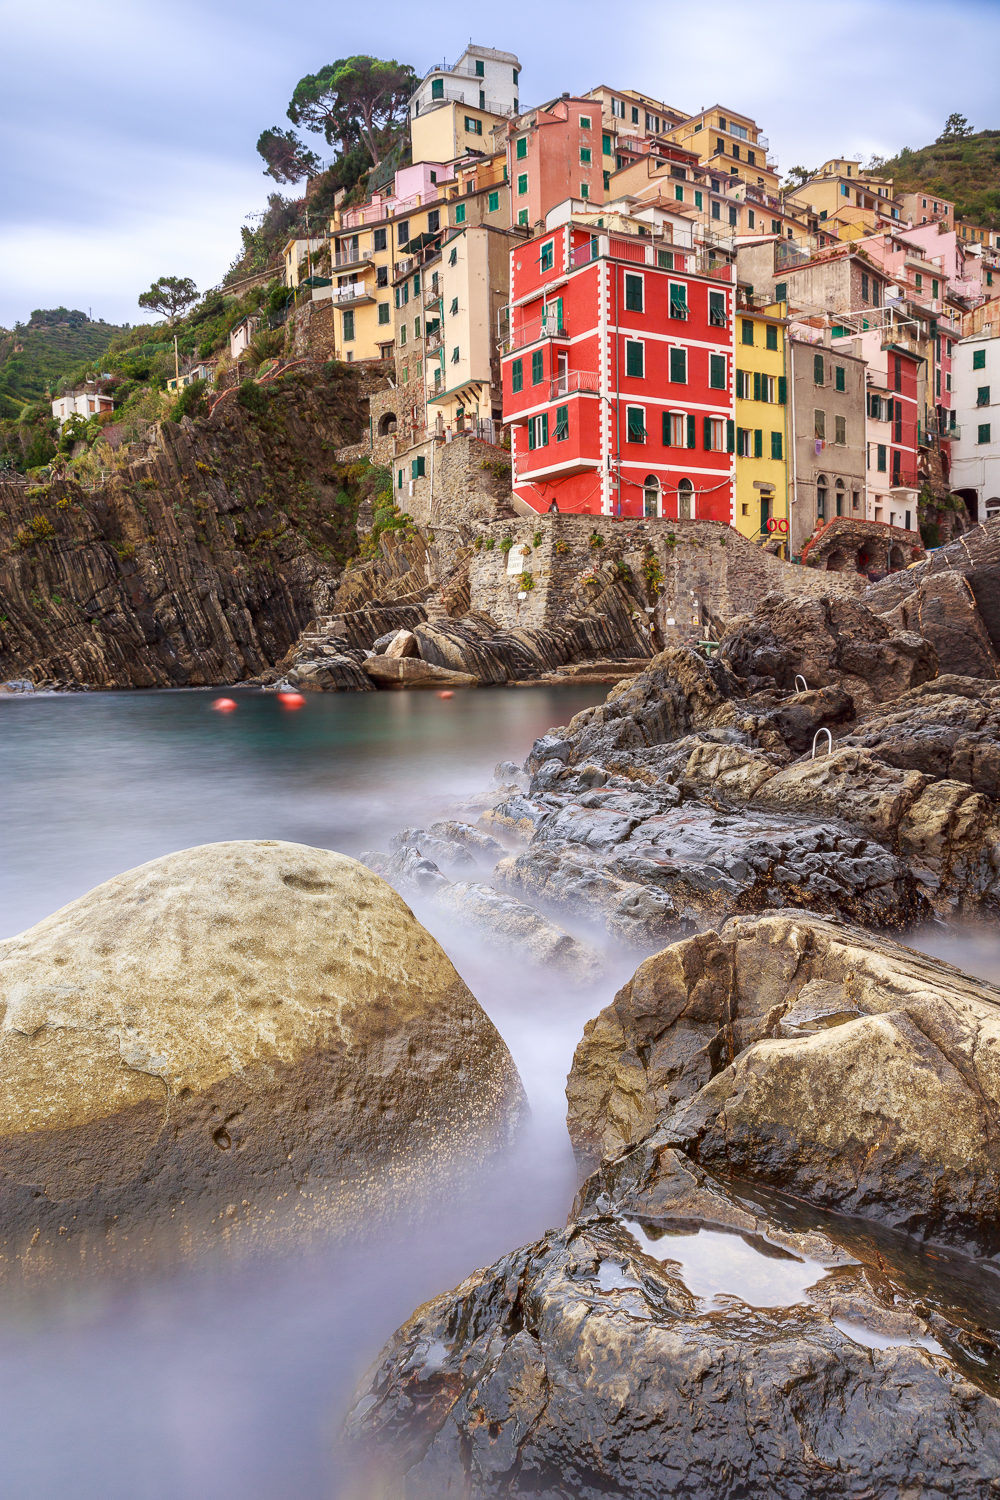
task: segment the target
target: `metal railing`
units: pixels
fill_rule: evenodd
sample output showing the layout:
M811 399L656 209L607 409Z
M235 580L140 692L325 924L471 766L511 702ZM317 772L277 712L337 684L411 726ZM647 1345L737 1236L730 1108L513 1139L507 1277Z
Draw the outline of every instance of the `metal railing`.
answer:
M370 250L357 250L336 252L334 258L334 268L339 269L372 262L374 258L374 252Z
M515 349L522 348L543 338L568 337L568 332L564 323L559 320L557 313L512 330L506 342L506 353Z
M356 281L345 286L337 287L331 287L330 292L332 301L339 305L346 305L365 300L374 300L373 294L363 281Z
M559 397L579 392L599 393L600 379L598 372L584 371L568 371L550 380L549 400L553 400Z

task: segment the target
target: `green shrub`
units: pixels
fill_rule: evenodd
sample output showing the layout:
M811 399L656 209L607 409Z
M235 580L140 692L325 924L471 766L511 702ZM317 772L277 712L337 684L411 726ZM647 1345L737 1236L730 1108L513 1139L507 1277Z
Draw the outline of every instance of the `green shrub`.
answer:
M236 398L238 403L252 416L261 416L266 413L268 406L268 398L266 393L253 379L248 377L242 381Z
M205 397L206 387L206 381L198 379L185 387L174 406L171 417L174 422L180 422L182 418L186 416L194 419L207 413L208 407Z

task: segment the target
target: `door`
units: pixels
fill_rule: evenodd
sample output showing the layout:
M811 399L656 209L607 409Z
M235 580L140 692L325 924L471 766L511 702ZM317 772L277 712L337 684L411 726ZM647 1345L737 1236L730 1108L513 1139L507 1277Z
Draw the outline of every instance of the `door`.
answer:
M568 351L560 350L557 354L557 395L564 395L568 394Z
M690 480L682 479L678 486L678 519L692 519L692 485Z
M770 496L762 493L760 499L760 532L765 535L768 531L768 522L770 518L771 510L771 500Z

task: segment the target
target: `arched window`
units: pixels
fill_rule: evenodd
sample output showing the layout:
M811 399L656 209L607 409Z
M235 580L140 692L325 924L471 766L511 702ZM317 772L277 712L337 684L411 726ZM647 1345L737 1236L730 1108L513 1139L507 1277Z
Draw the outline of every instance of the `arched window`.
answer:
M659 481L655 475L647 475L643 486L644 508L644 517L649 518L656 518L659 513L659 500L660 492Z
M693 519L694 502L692 481L683 477L678 484L678 519Z
M844 513L843 509L845 496L845 488L844 481L838 477L835 483L835 495L836 515L840 517Z
M827 477L821 474L817 476L816 487L816 496L817 518L825 521L827 513Z

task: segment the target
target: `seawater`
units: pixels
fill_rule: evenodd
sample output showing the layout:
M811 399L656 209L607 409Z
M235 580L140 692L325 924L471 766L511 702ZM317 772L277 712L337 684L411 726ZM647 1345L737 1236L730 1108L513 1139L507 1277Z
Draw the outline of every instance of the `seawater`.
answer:
M583 993L443 927L421 912L512 1049L533 1109L528 1134L516 1152L472 1190L369 1233L360 1225L357 1243L275 1256L156 1271L137 1281L79 1285L26 1299L0 1291L0 1495L3 1500L177 1500L326 1499L337 1491L336 1433L353 1387L394 1329L424 1300L455 1285L470 1272L564 1222L576 1186L565 1124L565 1078L585 1021L605 1004L636 963L620 957L599 992ZM434 821L455 801L486 789L499 759L522 761L536 736L605 696L606 688L583 687L479 690L442 700L429 693L316 694L294 713L269 694L235 691L236 712L216 714L211 692L141 692L1 700L0 936L11 936L121 871L177 849L224 839L282 838L352 854L386 846L392 832Z

